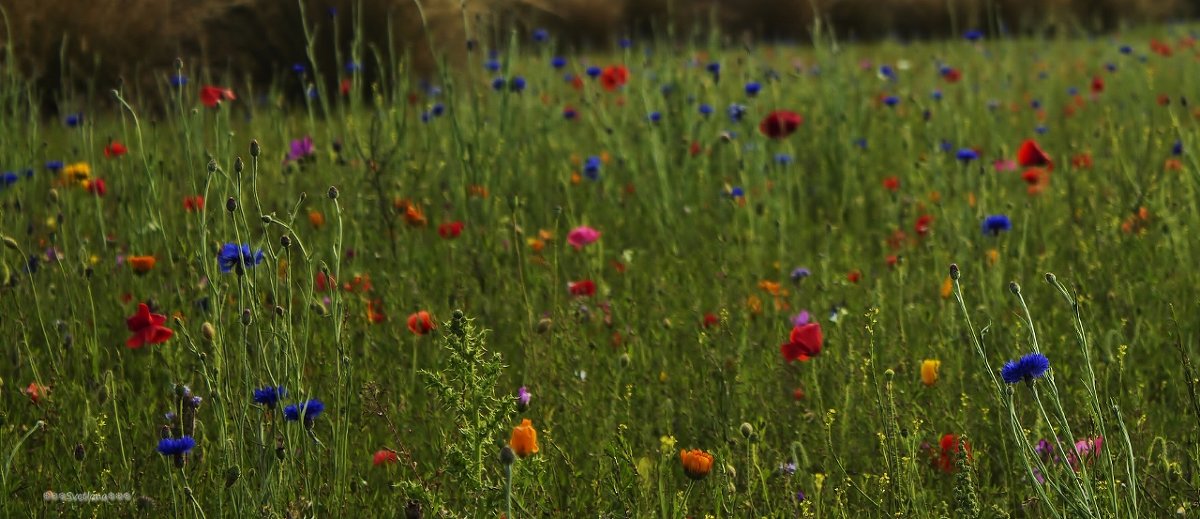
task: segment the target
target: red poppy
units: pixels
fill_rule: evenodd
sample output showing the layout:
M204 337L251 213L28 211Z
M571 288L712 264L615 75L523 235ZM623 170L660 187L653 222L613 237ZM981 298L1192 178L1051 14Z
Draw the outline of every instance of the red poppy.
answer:
M823 337L819 322L810 322L802 325L795 326L790 333L788 342L781 345L781 353L787 362L792 362L797 360L805 361L820 354L823 343Z
M378 466L388 464L393 464L398 462L398 455L393 451L385 449L382 449L374 453L372 462L374 466Z
M703 328L709 328L715 326L719 324L719 320L717 316L710 312L704 314L701 324Z
M894 176L890 176L883 179L882 184L884 188L890 191L895 192L899 191L900 185L900 181L898 177Z
M614 91L623 86L627 83L629 75L628 68L618 65L612 65L604 68L599 78L604 89L610 91Z
M196 195L194 196L188 196L183 198L183 206L186 212L204 211L205 201L203 195Z
M40 385L35 382L31 382L23 391L30 399L33 404L38 404L49 390L50 389L45 386Z
M1104 91L1105 85L1104 81L1102 77L1097 75L1092 78L1091 83L1091 93L1098 94Z
M793 390L792 396L794 400L799 401L803 400L806 395L803 389L798 387Z
M886 258L886 263L890 268L894 268L898 264L899 258L897 255L888 255Z
M770 113L760 122L759 129L762 134L768 137L778 139L784 138L795 132L803 122L802 116L794 112L786 110L777 110Z
M1030 195L1037 195L1047 187L1049 180L1049 173L1045 170L1041 168L1029 168L1022 173L1022 178L1028 185L1028 191Z
M940 455L936 456L934 461L936 466L946 473L953 473L956 467L956 458L959 452L965 450L966 457L969 462L972 458L972 451L969 443L964 441L960 443L960 437L955 434L946 434L941 437L939 443Z
M1017 160L1020 166L1024 167L1041 166L1049 170L1053 170L1053 163L1049 156L1041 149L1037 142L1031 139L1027 139L1021 145L1017 153Z
M1072 165L1078 169L1090 169L1093 165L1093 160L1090 153L1081 153L1072 157Z
M408 317L407 324L408 329L415 335L425 335L436 328L435 324L427 311L422 310L412 314Z
M387 321L386 313L385 315L382 311L382 301L379 299L373 299L368 301L367 306L367 318L370 323L377 324Z
M1170 98L1168 94L1159 94L1156 99L1157 104L1160 106L1168 106L1170 103Z
M438 234L445 239L453 239L459 237L462 231L464 224L459 221L450 222L441 224L438 228Z
M857 284L861 278L861 272L857 270L851 270L847 275L847 279L849 282Z
M106 184L103 179L95 179L87 182L86 188L88 192L101 197L106 195L107 191Z
M702 152L702 148L699 141L692 141L689 146L689 154L694 157L698 155Z
M200 94L201 101L206 107L213 108L217 107L223 100L235 100L236 96L231 89L208 85L201 87Z
M570 294L576 296L591 296L595 293L596 287L594 282L588 278L584 280L578 281L568 283L568 289Z
M122 156L128 152L127 147L118 141L113 140L104 149L104 155L108 158L116 158Z
M1173 53L1172 48L1168 44L1161 42L1156 39L1152 39L1150 43L1151 51L1164 57L1171 57Z
M926 214L918 217L914 226L914 230L918 236L922 237L927 236L929 232L934 219L931 215Z
M578 91L583 89L584 85L583 79L580 76L576 75L571 79L571 85L574 89Z
M134 333L126 342L127 348L138 349L145 345L161 344L173 336L173 331L163 325L166 321L165 315L151 313L148 306L144 303L139 303L136 314L127 319L127 328Z
M337 284L333 277L319 271L315 277L315 286L317 291L320 292L333 291Z
M352 79L348 78L343 78L339 85L339 91L342 96L347 96L350 94L353 84Z
M961 73L959 70L952 68L948 68L943 74L943 78L950 83L954 83L958 82L961 78Z

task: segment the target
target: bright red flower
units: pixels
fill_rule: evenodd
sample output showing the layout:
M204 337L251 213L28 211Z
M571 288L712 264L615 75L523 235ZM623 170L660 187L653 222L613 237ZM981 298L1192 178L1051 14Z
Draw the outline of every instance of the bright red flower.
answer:
M49 389L45 386L40 385L35 382L31 382L23 391L30 399L33 404L38 404L43 397L48 393Z
M1037 142L1031 139L1027 139L1021 145L1017 153L1017 160L1020 166L1025 167L1039 166L1044 167L1049 170L1053 170L1053 163L1049 156L1041 149Z
M623 86L627 83L629 75L628 69L620 65L612 65L604 68L600 76L600 81L604 89L610 91L614 91Z
M900 179L896 176L890 176L883 179L882 184L884 188L890 191L895 192L899 191L900 185Z
M795 326L790 333L788 342L781 345L781 353L787 362L792 362L797 360L805 361L820 354L823 343L823 337L819 322L810 322L802 325Z
M393 451L385 449L382 449L374 453L372 462L374 466L378 466L388 464L393 464L398 462L398 455Z
M122 156L127 153L128 150L126 146L119 142L114 140L107 145L104 149L104 155L108 158L116 158Z
M127 328L134 333L126 342L127 348L138 349L145 345L161 344L173 336L173 331L163 325L166 321L165 315L151 313L148 306L144 303L139 303L136 314L127 319Z
M194 196L188 196L183 198L183 206L186 212L204 211L205 201L203 195L196 195Z
M387 318L386 314L382 311L382 300L377 298L368 301L366 315L369 322L373 324L377 324L385 322Z
M702 152L702 148L700 142L695 140L690 143L689 148L689 154L694 157L698 155Z
M332 291L336 288L337 284L333 277L325 274L324 272L318 271L315 277L315 286L317 291L320 292Z
M107 191L106 182L102 179L95 179L87 182L87 186L86 187L87 191L97 196L101 196L102 197L106 195Z
M934 461L936 466L946 473L951 473L955 471L956 465L956 458L959 452L965 450L966 457L969 462L972 458L972 450L969 442L960 442L960 437L955 434L945 434L940 439L939 444L940 454L936 456Z
M437 327L427 311L422 310L412 314L408 317L407 324L408 329L415 335L426 335Z
M459 221L450 222L441 224L438 228L438 234L445 239L451 239L459 237L465 224Z
M206 107L213 108L217 107L223 100L235 100L236 96L231 89L208 85L201 87L200 94L201 101Z
M847 279L849 282L857 284L861 278L861 272L858 270L851 270L847 275Z
M768 137L776 139L786 138L796 131L803 122L802 116L794 112L786 110L777 110L770 113L760 122L759 129L762 134Z
M595 293L596 289L595 283L589 279L578 281L568 283L568 289L570 294L576 296L591 296Z
M922 237L927 236L929 232L934 219L931 215L926 214L918 217L914 226L914 230L918 236Z

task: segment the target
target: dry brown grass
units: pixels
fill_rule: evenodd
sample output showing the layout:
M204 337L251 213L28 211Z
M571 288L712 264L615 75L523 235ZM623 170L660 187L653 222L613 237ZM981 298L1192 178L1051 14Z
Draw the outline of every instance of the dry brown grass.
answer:
M574 45L605 42L617 34L642 34L670 19L681 35L715 21L728 34L746 33L804 41L814 18L814 8L843 35L862 37L893 34L915 37L946 35L952 27L985 26L990 4L1009 27L1036 30L1058 27L1113 29L1120 21L1145 22L1188 13L1194 3L1183 0L994 0L989 4L982 0L490 0L470 2L465 18L459 0L424 0L425 12L439 49L460 56L467 36L463 26L464 17L483 45L500 46L507 35L486 32L486 28L547 26ZM299 8L293 0L0 0L8 14L12 40L21 70L49 92L64 82L74 85L89 77L102 92L123 79L145 82L150 69L162 74L177 57L265 82L293 63L306 61ZM345 40L351 35L351 8L359 4L364 11L363 26L369 45L409 49L418 70L427 70L432 59L412 0L325 0L309 3L308 22L320 32L319 60L333 63L332 26L338 23ZM337 7L340 16L330 19L325 7ZM389 25L396 41L388 42ZM62 70L72 71L65 79ZM947 6L954 5L953 17Z

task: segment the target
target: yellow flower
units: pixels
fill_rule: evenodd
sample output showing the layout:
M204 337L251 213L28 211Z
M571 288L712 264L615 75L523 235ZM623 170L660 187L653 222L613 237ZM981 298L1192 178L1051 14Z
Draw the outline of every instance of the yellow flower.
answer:
M939 377L940 360L926 359L921 363L921 379L923 384L931 388L937 381Z
M523 419L520 425L514 427L509 443L515 454L522 458L524 458L539 451L537 440L537 432L533 427L530 419Z
M673 436L669 435L665 435L660 438L661 448L664 454L668 454L673 453L676 444L676 440Z
M90 165L85 162L79 162L67 165L62 169L61 176L64 183L82 183L90 179L91 173Z

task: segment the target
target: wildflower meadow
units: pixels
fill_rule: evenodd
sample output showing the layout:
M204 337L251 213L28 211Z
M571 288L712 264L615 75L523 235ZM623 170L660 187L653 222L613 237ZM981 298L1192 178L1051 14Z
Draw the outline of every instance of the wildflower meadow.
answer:
M614 36L609 46L579 49L548 30L506 30L466 42L465 58L420 70L402 50L355 43L336 49L336 68L314 59L281 67L270 84L252 82L244 69L198 66L186 55L150 82L64 84L50 109L7 57L0 70L0 328L10 363L0 367L0 517L751 517L1086 518L1193 517L1200 505L1200 406L1194 362L1200 330L1195 230L1200 228L1200 122L1197 29L1176 23L1098 35L1019 36L978 28L938 41L851 43L818 26L806 42L742 41L715 33ZM333 43L327 31L304 23L310 51Z

